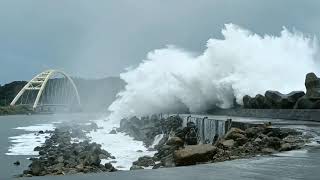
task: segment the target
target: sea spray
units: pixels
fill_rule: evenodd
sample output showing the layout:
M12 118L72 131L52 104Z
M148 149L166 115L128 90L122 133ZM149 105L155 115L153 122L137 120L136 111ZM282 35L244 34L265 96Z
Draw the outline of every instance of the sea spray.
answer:
M215 106L226 108L232 107L235 97L238 103L242 103L242 97L247 94L252 96L258 93L262 93L270 89L279 91L283 93L287 93L293 90L305 90L303 85L305 74L309 72L319 73L319 65L316 58L319 55L318 50L318 43L315 39L307 37L298 32L291 32L284 28L281 32L279 36L265 35L261 36L232 24L226 24L222 31L223 39L209 39L207 43L207 48L202 54L198 55L173 46L169 46L163 49L158 49L148 53L147 58L140 63L137 67L121 74L121 78L127 83L125 90L119 93L117 99L109 106L109 110L112 112L109 118L115 120L125 117L135 115L141 116L154 113L191 111L192 112L202 112Z

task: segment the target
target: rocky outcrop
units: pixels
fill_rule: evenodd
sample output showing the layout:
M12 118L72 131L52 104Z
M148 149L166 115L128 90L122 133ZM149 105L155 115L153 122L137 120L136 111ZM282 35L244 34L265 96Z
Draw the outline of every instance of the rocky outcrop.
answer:
M144 157L140 157L137 161L133 162L133 166L135 166L131 168L136 169L137 166L141 167L145 167L154 166L155 164L155 162L153 158L149 156L142 156Z
M182 128L182 119L178 116L170 116L167 118L162 118L156 115L152 115L154 116L138 118L137 117L133 117L129 119L122 119L120 123L120 128L117 129L118 132L124 132L126 133L135 139L141 141L143 141L146 146L150 146L151 145L153 141L155 136L159 134L164 134L169 135L171 131L172 132L176 132L181 126Z
M217 138L213 144L187 145L186 140L176 136L170 137L165 139L166 142L159 144L156 148L158 151L153 158L148 158L156 162L160 160L160 164L154 164L154 168L193 165L201 163L213 162L217 162L235 159L244 158L260 155L268 154L302 148L308 140L302 134L296 130L284 128L273 128L270 123L261 125L254 125L246 126L242 129L232 128L221 138ZM137 166L144 166L139 163L142 160L138 160L132 169Z
M76 132L77 126L72 129L65 127L63 128L56 128L52 133L51 137L45 140L44 145L36 147L34 150L39 152L39 158L31 158L32 162L29 166L29 169L24 171L21 176L36 176L55 175L74 174L79 173L102 172L112 172L117 170L108 162L104 165L100 164L102 159L110 159L115 158L111 154L101 148L101 145L95 143L91 143L87 140L77 143L72 143L71 140L72 137L79 136L83 137L77 130ZM87 128L93 130L91 129L95 127L90 124Z
M201 145L189 145L182 149L174 151L174 160L177 166L195 165L197 163L206 162L210 161L217 151L217 149L216 147L209 144L205 144Z
M217 152L214 156L212 160L213 162L217 162L234 159L243 158L249 157L261 154L267 154L296 149L302 148L307 141L307 139L303 137L302 133L292 129L282 128L274 128L270 126L262 125L248 128L244 131L240 129L235 128L231 128L229 132L216 144Z
M247 95L243 97L243 107L247 109L320 109L320 79L313 73L308 73L305 80L306 94L302 91L294 91L288 94L282 94L277 91L266 91L265 95L263 96L259 94L254 97L251 97Z
M306 76L305 82L306 92L306 97L307 97L312 100L319 100L320 98L320 79L313 73L308 73Z
M244 108L253 109L293 109L295 105L299 98L303 97L306 94L302 91L294 91L288 94L281 94L280 92L276 91L266 91L265 95L264 96L259 94L257 95L253 98L247 95L243 97Z
M246 125L237 126L242 129L235 128L236 122L232 123L232 128L227 128L227 133L223 136L215 136L214 141L210 144L197 144L198 140L193 144L190 140L194 132L196 139L197 137L197 127L194 122L190 121L188 122L186 127L182 127L182 119L178 116L173 116L169 119L157 119L161 122L144 122L146 119L139 123L137 118L122 121L124 124L118 129L127 132L126 129L132 127L136 127L138 132L153 124L153 128L143 132L151 134L153 130L165 132L163 137L160 141L159 144L154 147L157 152L153 157L142 157L133 163L132 170L153 166L153 169L164 167L170 167L190 165L211 162L216 162L249 157L296 149L303 147L307 140L301 133L293 129L279 128L272 127L271 123L258 125L254 124L241 123ZM274 102L282 102L277 100L276 93L271 92L269 97L277 101ZM286 99L296 99L301 95L295 95L298 93L293 93ZM145 136L145 135L134 132L138 137ZM132 121L127 124L126 125L127 121ZM147 120L150 121L151 117ZM284 99L282 97L278 99ZM133 121L135 125L132 124Z
M314 73L310 73L306 75L305 85L306 89L306 95L300 98L297 102L295 106L295 109L320 109L320 80Z

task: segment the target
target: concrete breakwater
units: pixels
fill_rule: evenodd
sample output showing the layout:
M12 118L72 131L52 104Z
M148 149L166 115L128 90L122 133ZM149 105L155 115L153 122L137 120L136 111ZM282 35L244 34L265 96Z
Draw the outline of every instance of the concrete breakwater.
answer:
M320 122L320 109L244 109L240 108L242 109L229 109L215 110L210 112L210 114L215 115L237 116L244 117L253 117L262 118L281 119L294 120L311 121L315 121Z
M243 158L247 158L258 155L265 155L302 148L309 141L309 137L304 136L303 133L294 129L274 127L270 124L254 124L242 122L232 122L232 120L226 120L216 119L212 116L183 114L184 115L172 115L168 117L163 117L159 120L157 116L139 118L135 117L128 119L123 119L118 130L119 131L127 133L137 139L142 139L146 145L150 142L149 138L153 140L158 131L163 133L163 137L154 148L158 151L153 157L149 156L143 156L134 162L130 170L137 170L151 167L155 169L163 167L170 167L192 165L203 163L211 163L224 161Z
M227 120L223 120L213 119L209 117L204 116L184 115L179 115L183 120L182 128L183 127L187 127L187 123L190 122L194 123L198 131L197 132L198 142L204 144L209 143L213 143L212 141L217 134L220 138L221 137L229 130L231 125L231 121Z

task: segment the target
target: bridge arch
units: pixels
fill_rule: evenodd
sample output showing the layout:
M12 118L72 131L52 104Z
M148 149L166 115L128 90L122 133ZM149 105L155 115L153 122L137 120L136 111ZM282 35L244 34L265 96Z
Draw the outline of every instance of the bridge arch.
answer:
M80 97L76 86L74 82L69 75L64 72L63 71L50 69L40 73L33 78L23 87L10 104L12 106L16 105L16 104L23 94L28 90L33 91L37 91L37 94L34 102L32 106L33 109L36 109L38 105L40 99L43 94L45 88L50 78L57 74L59 74L63 76L67 79L70 84L71 82L72 87L74 91L77 103L79 105L81 104Z

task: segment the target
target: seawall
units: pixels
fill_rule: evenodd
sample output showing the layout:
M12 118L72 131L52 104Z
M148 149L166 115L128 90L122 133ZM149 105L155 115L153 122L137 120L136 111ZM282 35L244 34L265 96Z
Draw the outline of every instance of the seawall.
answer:
M217 115L235 116L246 117L271 118L274 119L283 119L294 120L311 121L315 121L320 122L320 109L224 109L222 110L215 110L210 112L210 114Z

